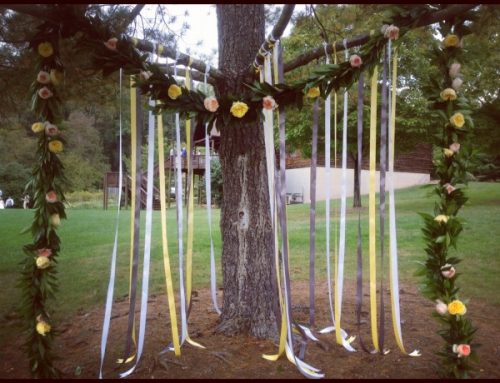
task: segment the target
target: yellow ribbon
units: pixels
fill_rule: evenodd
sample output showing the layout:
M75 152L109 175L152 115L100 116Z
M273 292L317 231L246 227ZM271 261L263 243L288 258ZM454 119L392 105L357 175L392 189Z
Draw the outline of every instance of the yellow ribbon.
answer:
M379 67L375 66L371 81L371 95L370 118L370 138L369 157L370 161L369 180L369 257L370 279L370 305L371 327L372 340L376 350L379 351L378 333L377 326L377 308L376 285L376 231L375 212L376 166L376 135L377 113L377 90L378 68Z

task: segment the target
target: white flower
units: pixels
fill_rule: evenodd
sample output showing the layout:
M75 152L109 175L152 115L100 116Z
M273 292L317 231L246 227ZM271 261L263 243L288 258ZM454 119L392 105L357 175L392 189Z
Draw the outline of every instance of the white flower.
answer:
M463 82L463 81L459 76L452 81L452 88L456 90L457 90L462 86Z
M446 304L440 300L436 300L436 310L440 315L444 315L448 313L448 308L447 304Z
M462 65L458 63L454 63L450 66L449 73L449 74L452 79L457 77L460 71L461 66Z

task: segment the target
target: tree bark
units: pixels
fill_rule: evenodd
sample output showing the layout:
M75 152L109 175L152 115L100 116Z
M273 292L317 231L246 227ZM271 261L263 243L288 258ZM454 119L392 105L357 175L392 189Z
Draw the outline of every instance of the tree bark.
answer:
M221 319L217 331L227 335L247 333L260 338L277 338L278 330L277 322L278 302L274 256L274 238L271 222L263 129L261 123L222 125L222 121L217 121L221 132L220 158L223 178L223 201L221 211L223 293L223 305ZM244 90L243 83L257 51L265 36L264 4L244 5L217 5L219 44L219 69L224 75L225 79L218 82L218 93L240 95Z

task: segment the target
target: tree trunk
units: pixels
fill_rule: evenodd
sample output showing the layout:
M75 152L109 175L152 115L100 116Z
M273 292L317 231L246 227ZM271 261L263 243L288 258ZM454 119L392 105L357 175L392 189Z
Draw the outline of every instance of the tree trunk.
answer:
M358 207L362 207L360 193L360 178L358 175L358 169L357 152L356 155L351 157L355 157L353 163L354 161L354 187L353 206L354 208Z
M223 201L221 211L223 293L223 304L221 320L217 330L227 335L247 333L260 338L276 338L278 333L277 319L278 303L274 257L274 238L271 224L263 129L261 123L221 126L223 121L217 121L221 132L220 157L223 179ZM264 4L243 5L232 4L230 5L217 5L219 44L219 67L225 78L216 85L219 94L242 94L245 88L242 82L252 80L247 78L248 70L265 36Z

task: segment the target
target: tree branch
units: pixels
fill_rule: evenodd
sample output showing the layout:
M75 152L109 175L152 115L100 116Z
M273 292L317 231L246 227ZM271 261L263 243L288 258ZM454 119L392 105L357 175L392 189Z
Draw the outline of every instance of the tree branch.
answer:
M452 5L444 9L431 14L421 19L415 26L415 28L425 26L444 20L448 19L465 12L477 6L479 4L459 4L457 5ZM284 64L284 71L288 72L292 70L305 65L314 60L324 56L325 54L325 48L320 46L298 56L294 59ZM347 48L364 45L370 40L370 33L365 33L346 41ZM345 49L342 41L335 43L335 51L339 52ZM327 53L332 54L334 51L332 44L328 44L326 48Z
M273 29L261 46L258 53L256 55L254 62L254 66L258 67L264 63L264 57L263 53L271 49L275 41L279 40L284 32L290 20L294 10L295 4L285 4L285 5L277 22Z
M6 8L20 13L27 14L36 18L54 21L47 17L48 7L44 6L24 4L0 4L0 8ZM179 57L176 63L187 66L191 58L191 67L203 73L205 72L206 66L205 62L192 58L188 55L183 53L179 53ZM152 53L154 49L153 43L143 40L137 39L137 47L139 50ZM162 57L168 57L172 59L176 58L176 52L173 48L164 46L164 48L161 54ZM222 73L216 68L211 68L209 72L209 76L216 80L219 80L223 78ZM134 11L140 12L139 8L135 6ZM130 41L134 41L131 37L129 37Z
M122 27L119 29L120 33L124 33L129 25L131 24L140 13L144 7L146 5L144 4L137 4L128 16L126 20L122 23Z

